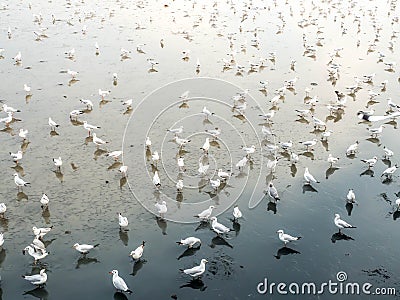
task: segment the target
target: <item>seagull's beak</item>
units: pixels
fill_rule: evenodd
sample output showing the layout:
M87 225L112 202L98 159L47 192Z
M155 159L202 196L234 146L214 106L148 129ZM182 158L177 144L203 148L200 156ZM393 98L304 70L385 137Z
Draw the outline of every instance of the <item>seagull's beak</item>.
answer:
M110 272L107 273L112 274L111 270Z

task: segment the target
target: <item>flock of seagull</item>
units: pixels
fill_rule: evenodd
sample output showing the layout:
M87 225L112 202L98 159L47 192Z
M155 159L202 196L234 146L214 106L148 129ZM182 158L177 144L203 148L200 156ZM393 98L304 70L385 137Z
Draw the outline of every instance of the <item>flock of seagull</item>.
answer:
M312 157L318 143L326 144L335 132L326 121L331 119L340 120L349 103L350 99L355 99L359 91L369 88L366 108L359 109L354 119L358 119L361 124L367 124L366 138L377 139L385 133L386 124L379 123L387 121L394 122L400 115L400 105L388 97L386 104L380 104L379 96L383 98L388 88L388 80L382 80L376 86L376 73L355 76L354 83L336 91L332 96L333 100L325 103L313 91L313 86L306 87L301 107L296 108L293 113L298 116L297 121L306 126L311 123L317 136L307 140L291 141L280 141L275 120L279 119L279 106L285 105L284 100L287 92L295 92L299 77L286 80L273 93L267 113L260 114L259 118L263 121L260 131L263 141L263 149L259 149L254 145L242 145L243 157L234 164L239 173L251 164L255 152L266 151L269 157L266 167L270 170L269 181L265 190L266 196L275 204L285 200L280 195L279 187L275 186L276 170L286 157L293 169L301 162L299 150L296 150L296 143ZM230 50L226 57L221 60L223 71L233 70L236 76L259 72L268 65L274 68L279 55L272 52L256 61L250 61L247 67L238 63L237 53L246 53L247 41L239 46L236 39L237 33L227 33L221 35L226 37ZM324 46L324 28L318 25L318 19L311 19L312 13L305 10L304 1L300 1L302 19L296 24L301 28L315 28L317 40L314 44L305 32L303 38L304 57L316 60L318 47ZM106 147L109 142L99 137L95 132L102 127L79 120L96 106L91 99L79 99L83 108L70 110L69 117L71 123L79 122L96 148ZM371 157L360 158L371 173L378 161L382 160L388 167L380 174L383 181L391 181L399 166L391 163L396 154L385 145L381 152ZM35 265L49 255L43 237L52 230L52 226L39 228L32 226L33 241L22 250L32 257ZM214 177L208 178L209 162L205 159L199 161L198 175L207 179L210 187L216 194L223 190L232 175L232 171L219 168ZM206 224L221 238L230 232L231 228L219 222L213 211L217 206L211 205L205 211L195 212L194 217ZM341 58L344 47L332 49L326 68L326 78L334 87L340 80L340 75L343 68ZM153 174L152 182L156 191L160 191L163 185L157 166L161 158L157 150L152 150L151 136L144 141L146 151L150 151ZM380 41L382 26L376 19L378 8L368 10L369 17L374 33L374 40L366 47L369 55L374 55ZM326 160L330 169L334 170L339 161L345 157L355 158L359 153L361 145L358 139L343 150L343 157L338 157L329 152ZM253 22L259 16L251 10L266 11L267 7L257 6L250 0L243 7L243 11L238 10L233 1L227 1L231 10L237 14L243 22L253 15ZM21 150L14 152L8 151L11 159L17 166L28 155L27 145L30 132L25 128L20 128L18 135L22 141ZM21 110L3 102L0 122L7 130L17 121L15 117ZM250 107L246 97L250 90L232 96L232 111L239 113L246 120L246 110ZM204 130L208 135L200 149L204 159L212 149L211 141L223 138L222 128ZM166 129L180 149L190 145L191 140L183 137L183 126ZM41 27L45 19L40 13L33 17L36 28L34 32L36 42L48 38L46 27ZM201 258L199 265L190 268L179 270L195 279L201 278L206 270L207 258ZM112 276L112 283L116 290L130 294L132 291L116 269L109 272ZM27 281L40 288L46 284L48 276L43 267L38 274L26 275L21 276ZM357 228L341 218L338 213L333 213L331 219L341 235L343 230ZM313 190L312 185L322 183L310 171L311 165L304 166L304 184ZM75 243L72 247L84 257L99 246L99 244ZM198 247L203 243L198 237L190 235L175 243L189 248ZM293 236L280 229L276 231L278 238L285 246L289 243L299 241L303 236ZM378 61L389 74L394 72L395 62L387 61L385 53L379 52L377 56ZM392 26L391 41L388 47L392 51L397 37L398 17L389 14ZM142 241L129 255L136 262L140 261L144 253L146 241ZM19 192L32 184L17 173L13 174L15 184ZM249 46L260 49L262 42L258 36L264 29L256 26ZM354 47L361 47L360 34L362 21L360 15L354 14L357 41ZM163 219L168 213L167 203L163 200L154 204L160 218ZM118 212L118 229L123 232L128 230L129 224L128 217ZM358 203L355 190L350 187L345 198L347 205L352 206ZM220 4L214 1L210 19L211 24L218 24L219 8ZM105 151L105 157L111 157L116 163L123 155L123 150ZM232 210L233 222L237 224L244 215L237 204ZM151 72L158 72L162 65L154 57L148 57ZM278 12L278 35L285 30L286 22L283 14ZM62 157L55 157L51 160L57 173L64 167ZM269 95L269 80L259 82L259 91L265 95ZM44 192L40 200L41 210L48 210L50 199ZM333 13L335 5L340 7L340 1L330 1L333 6L325 11L321 9L320 13L325 17ZM323 105L329 114L327 120L318 119L316 112ZM51 132L55 132L61 125L50 116L47 121ZM204 106L201 112L206 120L216 115L209 107ZM71 81L79 81L79 72L68 69L64 72L69 76ZM355 28L347 28L344 22L335 18L344 36ZM180 173L187 172L183 156L178 156L177 163ZM12 59L17 68L23 61L23 54L19 50ZM130 49L120 48L120 60L128 59L132 54ZM176 185L176 193L182 193L185 188L184 179L178 179ZM98 89L99 100L103 101L110 95L111 91ZM74 59L78 53L73 47L64 53L68 59ZM133 111L133 99L123 100L122 104L129 111ZM366 110L376 104L381 105L380 110L387 110L381 115L375 115L375 109ZM121 164L119 171L124 179L128 175L128 166ZM190 101L189 90L179 97L184 104ZM182 51L182 60L189 60L191 53L188 48ZM23 89L27 97L32 96L32 88L25 83ZM4 217L7 210L6 203L0 203L0 216ZM292 59L290 63L290 71L297 73L296 60ZM145 44L138 44L135 50L139 53L144 53ZM14 37L14 31L8 26L7 36L11 41ZM196 73L200 74L201 64L197 57L195 68ZM0 47L0 59L7 56L7 50ZM396 9L396 1L391 0L390 5L390 13ZM80 33L87 36L89 29L84 24ZM112 80L114 84L119 80L118 73L112 73ZM189 32L177 32L187 39L191 39ZM395 201L394 209L400 209L400 198ZM99 56L100 48L96 41L94 52ZM4 245L4 235L0 232L0 246ZM60 22L53 14L51 18L53 24ZM166 46L163 38L160 42L161 49ZM138 7L144 5L142 1L138 1ZM276 1L272 1L272 7L278 5ZM238 32L244 31L241 24ZM201 5L194 1L192 6ZM138 23L137 28L142 28L142 24ZM293 15L292 5L289 12ZM380 126L373 127L376 122Z

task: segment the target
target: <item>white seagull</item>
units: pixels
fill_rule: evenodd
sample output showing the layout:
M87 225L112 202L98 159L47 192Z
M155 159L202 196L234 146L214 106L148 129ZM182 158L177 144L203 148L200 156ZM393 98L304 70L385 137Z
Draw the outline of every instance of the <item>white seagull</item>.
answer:
M129 294L133 293L132 292L128 287L124 280L118 275L118 271L117 270L113 270L108 274L112 274L112 282L117 291L121 291L126 292Z
M187 248L192 248L196 243L201 244L201 240L199 238L193 237L188 237L184 239L179 240L181 241L175 242L179 245L184 245L189 247Z
M195 217L199 218L203 220L205 220L209 219L215 206L211 205L210 207L209 205L209 208L194 216Z
M189 275L194 278L199 276L203 274L205 271L205 266L208 261L206 259L202 259L199 266L195 266L195 267L188 269L180 269L180 271L188 275Z
M82 244L76 243L71 247L77 250L79 252L85 255L85 254L89 253L90 250L94 249L94 248L99 246L99 244L92 245L88 244Z
M40 287L41 286L45 284L47 280L47 274L44 272L46 271L45 269L41 269L39 274L31 275L22 275L22 279L23 278L29 282Z
M355 228L357 227L353 226L341 219L339 214L335 214L334 222L337 227L339 228L339 232L341 232L341 229L346 228Z
M288 242L295 241L301 239L301 237L300 236L296 237L294 237L288 234L285 234L283 230L278 230L277 232L279 236L279 238L283 243L284 241L285 247Z
M127 227L129 223L127 217L122 216L122 214L120 213L118 213L118 217L120 229L122 230L122 229Z
M145 245L145 241L142 241L141 245L140 245L134 250L130 252L129 256L131 256L133 260L138 260L142 257Z
M231 229L222 224L217 221L217 217L212 217L210 220L212 221L211 226L212 230L218 234L218 235L221 234L226 233L230 231L231 231Z
M14 173L14 181L18 188L21 187L29 185L30 183L25 181L19 177L20 176L16 173Z
M308 168L306 166L304 174L304 179L305 179L307 184L310 184L310 182L319 183L320 183L320 182L316 180L312 174L310 173Z

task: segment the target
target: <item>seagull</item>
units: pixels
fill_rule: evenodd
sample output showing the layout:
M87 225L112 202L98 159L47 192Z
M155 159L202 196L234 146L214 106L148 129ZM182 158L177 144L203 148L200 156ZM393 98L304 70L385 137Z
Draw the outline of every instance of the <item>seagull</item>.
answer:
M339 214L335 214L334 222L337 227L339 228L339 232L341 232L341 229L346 228L355 228L357 227L353 226L341 219Z
M212 205L210 206L209 207L209 208L194 216L194 217L199 218L202 220L208 220L210 217L214 208L216 207Z
M21 179L17 173L14 173L14 181L18 188L21 187L26 186L30 184L29 182L26 182L22 179Z
M127 175L128 166L124 165L123 165L119 168L119 172L122 173L123 177L126 177Z
M192 141L191 140L180 138L177 136L175 136L174 139L175 143L176 143L180 146L178 147L182 147L188 143Z
M329 154L328 157L327 162L328 160L328 164L329 162L331 167L333 164L338 162L339 158L340 157L335 157L331 154Z
M104 98L110 94L111 92L110 90L106 90L98 89L98 93L101 97L103 101L104 99Z
M176 136L182 133L183 131L183 126L179 126L181 127L171 129L167 129L167 131L172 133Z
M96 129L100 129L102 127L98 126L92 125L87 122L88 121L83 121L83 125L84 129L86 129L88 132L88 136L90 136L92 131L92 130Z
M13 108L13 107L6 105L8 104L3 104L2 107L3 107L3 111L6 113L10 113L14 114L16 112L21 112L21 110Z
M128 287L124 280L118 275L118 271L117 270L113 270L108 274L112 274L112 282L115 288L119 291L127 292L129 294L133 293L132 292Z
M219 178L218 178L215 180L210 179L210 181L209 179L211 187L216 191L220 186L221 182Z
M214 115L214 112L209 111L204 105L202 112L205 116L206 119L211 116Z
M138 260L142 257L145 245L145 241L142 241L141 245L140 245L134 250L130 252L129 256L131 256L133 260Z
M210 146L209 138L207 137L203 145L200 149L201 149L206 153L208 153Z
M46 208L48 206L49 200L48 196L44 193L43 194L40 200L41 205L42 203L42 208Z
M185 168L184 161L184 157L179 157L178 159L177 157L177 162L180 172L183 171L184 173L185 169L184 166Z
M9 152L10 156L11 156L14 162L18 163L18 161L22 159L23 155L23 153L20 149L19 151L16 152L18 153L15 153Z
M15 57L13 58L16 64L19 64L22 60L22 55L20 51L19 51Z
M243 217L242 216L242 213L238 207L238 205L235 205L233 211L233 215L235 223L239 218Z
M359 142L357 140L356 142L348 147L346 151L346 155L354 155L358 149Z
M37 251L36 251L34 247L30 246L28 246L23 249L23 252L24 256L27 251L28 253L28 254L34 258L34 263L35 265L37 261L46 257L49 253L44 250L43 252Z
M265 121L270 122L271 122L271 121L274 116L275 112L273 111L270 112L265 114L260 114L259 116L263 118Z
M56 166L58 170L60 170L63 162L62 161L61 157L57 158L53 158L54 165Z
M4 217L4 215L7 209L7 208L5 204L6 203L0 203L0 215L3 219Z
M267 192L270 198L271 197L275 202L279 200L280 200L280 198L278 194L278 192L274 185L273 186L272 180L269 184L267 191Z
M283 243L284 241L285 247L288 242L289 242L298 240L302 238L303 237L297 236L299 237L294 237L288 234L285 234L283 230L278 230L277 232L279 236L279 238Z
M351 204L353 203L357 203L355 199L355 197L356 199L355 194L353 189L349 189L348 193L346 197L347 198L347 202Z
M28 129L25 130L21 128L19 131L18 136L24 139L25 141L28 134Z
M163 217L163 215L167 212L167 208L166 201L162 201L160 205L160 203L156 203L155 206L157 209L157 210L161 217Z
M120 229L121 231L123 227L124 228L127 227L129 223L127 217L122 216L122 214L120 213L118 213L118 217Z
M377 156L374 156L373 158L365 160L365 159L360 160L368 165L368 168L372 168L376 163L378 159Z
M308 151L309 147L311 147L315 146L318 140L317 139L313 139L313 140L301 142L298 142L305 146L306 146Z
M311 173L309 173L309 170L307 166L305 169L304 175L304 179L305 179L307 184L310 184L310 182L319 183L321 183L315 179Z
M157 164L160 158L158 152L159 151L154 151L152 155L151 155L153 163Z
M388 107L389 105L389 110L394 110L392 109L398 110L400 109L400 105L397 104L393 102L391 98L388 98L387 101Z
M183 180L181 179L179 179L176 184L177 191L180 193L181 193L184 186Z
M189 275L194 278L199 276L203 274L205 271L205 266L208 261L209 260L203 259L202 259L199 266L195 266L195 267L188 269L180 269L180 271L188 275Z
M322 127L326 128L326 123L319 119L313 116L312 117L314 123L314 127Z
M370 132L371 136L373 136L377 137L378 135L378 134L382 133L384 127L385 129L385 126L383 125L378 126L380 127L374 128L368 128L366 129Z
M0 247L2 247L4 243L4 238L3 233L0 232Z
M214 128L216 129L207 129L204 131L210 134L215 138L217 138L217 136L221 134L221 130L218 128Z
M94 248L99 246L99 244L92 245L88 244L83 244L75 243L72 247L82 254L86 255L91 250Z
M79 72L68 69L67 70L67 74L71 76L72 80L76 79L76 77L79 73Z
M230 178L231 174L227 172L222 171L222 169L219 169L217 173L218 177L222 180L226 180Z
M157 188L161 186L160 177L159 179L158 171L155 171L153 178L153 183L155 186Z
M203 165L202 162L199 162L199 164L198 173L202 176L206 175L207 172L209 168L209 165Z
M398 167L396 163L395 165L384 170L381 176L392 177L393 173L397 170Z
M13 119L13 114L10 112L9 112L7 117L3 118L0 119L0 123L4 122L6 124L7 128L12 121Z
M391 158L394 154L394 152L386 147L385 145L383 148L383 149L385 153L384 156L385 159L390 159L390 156Z
M56 122L51 119L51 117L49 117L48 124L51 128L52 131L56 129L55 128L59 127L60 125L56 123Z
M129 99L125 101L124 100L122 104L126 106L128 110L129 109L132 107L133 99Z
M47 274L44 272L46 271L45 269L41 269L39 274L31 275L22 275L22 278L33 284L38 286L39 288L46 283L47 279Z
M36 236L40 239L44 237L46 234L50 232L53 227L54 226L42 228L38 228L34 226L33 228L32 226L32 230L35 236Z
M328 130L323 132L322 132L321 136L321 140L323 140L327 141L330 136L333 132L332 130Z
M150 148L152 144L152 143L149 137L147 135L146 139L145 144L147 148Z
M93 102L91 100L87 99L80 99L80 102L85 105L87 109L92 110L94 105L93 106Z
M237 168L239 168L239 170L243 169L244 165L245 167L248 161L248 159L246 156L242 158L236 165Z
M251 156L249 155L252 154L255 152L256 148L253 144L251 147L248 147L242 146L242 148L246 153L247 156Z
M77 120L78 116L85 113L83 112L85 111L79 110L72 110L69 114L71 120L75 120L73 119Z
M97 146L102 145L107 143L109 143L97 137L96 133L93 133L93 143L97 145Z
M115 161L117 161L120 155L121 156L123 153L123 151L117 151L119 150L115 151L114 151L106 153L105 156L114 158Z
M179 245L184 245L189 247L187 248L192 248L196 243L201 244L201 240L199 238L193 237L188 237L184 239L179 240L181 241L175 242Z
M231 229L222 224L217 221L217 217L211 217L210 219L212 222L211 226L212 230L218 234L218 235L221 234L226 233L230 231L231 231Z

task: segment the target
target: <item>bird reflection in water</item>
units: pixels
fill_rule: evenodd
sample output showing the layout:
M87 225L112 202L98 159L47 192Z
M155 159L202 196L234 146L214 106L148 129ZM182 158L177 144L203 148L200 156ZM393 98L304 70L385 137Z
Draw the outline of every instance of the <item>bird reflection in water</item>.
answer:
M310 184L304 184L302 189L303 195L306 192L319 192Z
M335 243L336 241L343 240L354 240L353 238L343 233L339 232L335 233L334 233L331 238L332 243Z
M195 231L197 231L203 229L211 229L210 225L211 224L207 221L202 220L198 226L196 227Z
M283 256L293 254L300 254L300 252L291 248L285 246L279 249L278 248L277 254L273 256L277 259L279 259Z
M232 248L233 248L233 246L227 242L224 238L220 236L218 236L214 237L211 241L211 245L210 246L211 248L215 248L217 245L222 246L226 246Z
M160 217L156 217L157 224L158 226L161 230L163 235L167 235L167 224L166 220Z
M128 246L129 239L128 232L125 230L119 230L119 237L122 242L125 245L123 246Z
M351 215L353 208L353 204L351 203L346 203L345 207L349 217L350 215L351 217Z
M81 265L85 265L93 263L99 263L100 261L96 258L92 258L88 257L85 255L86 256L82 256L78 259L75 269L79 269Z
M45 288L43 287L37 287L29 291L24 292L23 295L30 295L41 300L47 300L49 296L49 294Z
M195 279L193 279L185 284L180 286L180 288L183 288L188 287L193 289L197 289L201 291L202 291L206 290L207 286L205 286L204 282L199 278Z
M190 249L190 247L185 250L177 259L178 260L179 260L184 257L187 257L192 256L199 250L201 246L197 246L199 247L191 247Z
M334 172L340 168L337 167L330 167L326 170L325 175L326 179L330 178L328 177L332 175L333 175Z
M17 200L28 200L28 196L23 192L21 191L17 193Z
M130 272L130 275L135 276L138 272L143 266L143 265L147 263L147 261L146 260L138 259L140 260L136 260L133 265L132 272L131 274Z
M115 292L113 297L114 299L115 300L128 300L127 296L124 293L120 292Z
M267 211L272 211L275 215L277 212L277 204L275 202L269 201L267 205Z
M365 175L367 176L374 177L374 171L371 169L366 169L366 170L361 173L360 172L360 177Z

